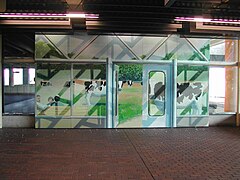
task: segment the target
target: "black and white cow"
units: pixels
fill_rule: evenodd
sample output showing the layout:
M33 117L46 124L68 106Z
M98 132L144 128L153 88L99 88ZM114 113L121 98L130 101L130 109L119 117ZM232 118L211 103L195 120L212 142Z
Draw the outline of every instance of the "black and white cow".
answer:
M130 88L133 84L133 81L132 80L128 80L126 81L118 81L118 87L121 92L122 89L124 84L127 84Z

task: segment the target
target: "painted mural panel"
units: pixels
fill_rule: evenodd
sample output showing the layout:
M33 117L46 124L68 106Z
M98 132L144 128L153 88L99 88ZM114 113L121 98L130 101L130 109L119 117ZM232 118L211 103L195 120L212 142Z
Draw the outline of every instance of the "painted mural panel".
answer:
M68 128L105 127L106 107L106 72L105 65L93 65L81 64L83 65L75 64L56 64L38 63L37 67L36 86L36 108L35 112L36 116L36 127L41 128Z
M70 116L70 72L71 66L66 64L39 64L37 65L36 78L36 115L39 116Z
M187 66L181 65L183 66L178 66L178 70L177 72L178 76L177 81L177 116L197 116L208 115L209 112L208 107L208 86L209 70L208 66Z
M176 35L170 35L164 42L161 46L159 46L151 56L150 59L163 60L173 60L173 59L185 61L209 61L210 59L210 55L209 51L210 47L209 43L209 39L189 38L180 37Z
M174 35L159 37L129 36L122 36L114 35L110 36L98 35L88 35L84 33L83 34L67 35L48 35L44 34L36 35L36 61L43 59L52 60L62 59L71 61L94 60L94 61L107 59L126 60L164 60L168 61L175 60L198 61L209 61L210 57L209 52L209 39L201 39L187 38ZM49 107L43 112L39 111L35 115L42 118L54 116L55 120L59 115L59 109L66 107L64 113L60 113L61 118L55 121L55 126L45 118L46 127L62 127L66 126L75 127L106 127L106 70L105 65L83 65L70 63L64 67L58 66L54 67L50 66L50 69L38 66L37 71L38 84L36 86L38 99L40 94L40 102L47 105L52 97L54 103L58 102L54 109ZM208 106L208 67L204 66L183 66L181 65L177 67L177 113L178 117L196 116L203 116L208 115L209 111ZM143 69L143 65L131 64L119 64L119 126L120 128L125 123L135 121L132 127L142 127L142 123L140 120L142 116L142 96L143 92L142 87ZM178 118L178 123L190 126L204 124L201 121L187 124ZM161 115L160 110L156 111L156 108L150 108L150 114L154 114ZM61 85L55 85L54 78L60 79ZM166 73L166 77L172 76ZM69 121L70 125L66 125ZM58 71L59 67L61 71Z
M177 53L177 59L187 61L185 60L192 61L209 61L210 59L210 41L209 39L191 38L181 38L180 37L179 42L180 47L178 52Z
M82 33L83 34L67 35L50 35L42 34L36 35L36 48L35 55L36 59L73 59L77 60L88 59L107 59L105 58L123 60L140 60L144 59L159 60L170 60L175 59L179 60L200 61L205 61L210 60L210 44L208 39L188 38L180 37L176 35L172 35L160 37L134 36L120 36L116 35L112 36L106 35L89 35Z
M36 122L35 127L40 128L45 128L49 127L53 128L62 127L70 127L71 123L69 119L62 119L62 117L70 117L70 105L71 107L70 98L70 72L71 66L66 64L38 64L36 72L36 98L35 96L36 102L35 110Z
M119 68L118 81L118 119L119 123L117 127L120 128L125 128L142 127L142 91L143 93L142 84L142 77L143 65L129 64L118 64Z
M106 116L106 72L105 65L86 65L74 64L73 67L73 98L72 115L75 116Z

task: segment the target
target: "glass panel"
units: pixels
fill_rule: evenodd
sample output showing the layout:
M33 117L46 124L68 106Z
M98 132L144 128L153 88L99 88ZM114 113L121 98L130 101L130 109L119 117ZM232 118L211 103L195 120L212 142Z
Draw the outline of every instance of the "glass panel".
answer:
M27 80L25 83L24 79L28 79L28 73L26 73L30 67L34 66L30 64L4 64L4 74L3 72L4 78L4 113L7 114L33 114L35 110L34 109L35 86L31 84L30 85Z
M73 67L73 104L72 115L75 116L106 116L106 69L105 65L92 65L78 64L74 64Z
M237 40L231 39L212 39L210 42L210 61L228 62L236 62L237 60L238 42Z
M209 39L195 38L180 38L179 41L179 46L177 50L177 59L180 60L199 61L206 61L206 58L209 62L210 56L209 48L210 49L209 43L210 43ZM200 52L202 53L199 53Z
M208 66L190 66L180 65L182 66L178 66L177 75L177 115L183 116L188 115L207 115L208 113L208 86L209 70Z
M176 35L172 35L164 42L165 43L161 45L161 43L157 46L156 47L155 51L153 51L153 53L150 58L152 60L169 60L178 59L178 51L180 50L179 37Z
M165 76L164 72L157 72L153 71L149 73L149 83L148 98L149 96L148 105L148 111L150 116L163 116L165 113Z
M115 100L114 104L115 102L114 109L115 107L114 113L115 111L115 116L119 115L118 114L118 77L119 79L118 75L118 71L116 71L115 74L115 88L116 86L115 91Z
M9 68L4 68L4 86L9 86L10 84L9 83L9 79L10 75L9 72Z
M29 78L28 77L29 83L30 84L35 84L35 68L29 68L28 72Z
M209 72L209 113L211 114L229 112L236 112L236 108L237 100L236 101L237 93L237 67L210 67Z
M70 116L70 107L71 103L70 98L70 72L71 66L68 64L39 64L37 65L36 88L36 115L39 116Z
M23 68L14 68L12 69L13 75L13 85L22 85L23 83Z

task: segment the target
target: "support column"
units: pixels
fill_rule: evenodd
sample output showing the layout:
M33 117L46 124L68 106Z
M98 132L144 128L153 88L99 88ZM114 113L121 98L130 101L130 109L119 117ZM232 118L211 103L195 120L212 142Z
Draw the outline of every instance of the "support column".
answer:
M237 47L237 59L238 63L237 72L238 73L237 78L237 98L236 96L237 102L237 107L236 122L236 126L239 127L240 125L240 113L239 115L240 111L240 91L239 93L240 89L240 40L238 40Z
M235 69L232 68L234 67L225 67L225 82L226 80L225 87L225 96L224 111L227 112L235 112L237 111L236 106L238 102L237 101L236 95L237 89L237 78L236 74L237 74ZM232 62L237 59L236 53L237 51L236 44L237 44L235 40L225 40L225 61L228 62Z
M2 86L3 88L2 84L3 80L2 66L3 60L2 61L3 57L3 54L2 56L3 51L2 48L3 50L2 43L2 34L0 34L0 72L1 76L0 81L0 128L2 128L2 112L3 106L2 102L3 104L2 97L3 91Z
M23 67L23 84L26 85L27 85L29 80L28 69L26 66L24 69Z
M112 90L113 84L112 86L113 79L112 70L113 70L112 68L113 64L111 60L112 59L107 59L107 64L106 62L107 70L107 74L106 78L107 86L106 92L107 96L106 101L107 101L106 105L107 111L106 120L107 118L106 127L108 128L112 128L113 124L112 119L113 121L113 115L112 102L113 104L112 99Z

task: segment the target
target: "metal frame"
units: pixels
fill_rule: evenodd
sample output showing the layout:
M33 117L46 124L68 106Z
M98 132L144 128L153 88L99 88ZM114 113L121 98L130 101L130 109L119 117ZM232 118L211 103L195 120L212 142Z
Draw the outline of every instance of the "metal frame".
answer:
M162 47L162 45L172 36L170 35L168 36L161 42L159 44L156 48L152 50L146 58L143 58L147 60L150 59L151 56L161 47Z
M86 49L100 36L98 35L97 35L95 36L91 39L90 38L89 43L88 41L84 47L83 45L83 49L82 47L79 52L72 58L75 59Z
M108 61L105 59L35 59L35 62L39 62L47 63L45 62L60 63L64 62L75 63L83 63L81 64L87 63L85 64L94 63L105 63ZM173 60L178 62L177 63L177 64L184 65L199 65L218 66L237 66L238 64L238 62L222 62L206 61L208 62L202 61L198 61L180 60ZM172 60L146 60L148 59L140 60L134 60L128 59L124 60L118 59L108 59L110 60L114 63L123 63L144 64L171 64L172 62Z
M119 36L115 34L115 35L122 43L135 57L139 60L143 59L137 55L132 49L132 48L127 45L121 38L120 36L119 38Z
M177 60L174 60L173 63L173 67L171 68L173 68L172 72L173 70L172 83L173 92L172 95L172 117L173 121L171 122L173 122L172 126L175 127L177 127L177 67L178 63L177 65Z
M70 115L66 116L43 116L35 114L35 118L37 119L41 118L48 119L60 118L65 119L72 119L76 118L87 119L107 119L107 117L103 116L74 116L73 113L73 108L72 110L73 104L73 88L74 87L70 86L70 96L71 102ZM86 61L85 63L77 61L73 61L75 62L71 62L71 66L69 70L70 70L70 81L72 84L73 80L73 68L75 64L90 64L93 62ZM59 62L53 61L52 63L52 61L49 63L56 64ZM46 63L46 61L38 61L38 63ZM107 62L105 61L101 61L103 62L99 62L97 63L103 64ZM36 109L36 103L35 106L35 112L37 112ZM37 73L37 71L34 72ZM48 60L47 62L49 62Z
M0 110L0 128L2 128L2 124L3 120L2 122L3 116L3 112L2 114L3 110L3 86L4 88L3 81L3 77L2 79L3 75L3 52L2 39L2 35L0 32L0 73L2 76L0 79L0 107L1 105Z
M106 59L96 59L98 60L94 59L51 59L45 58L47 59L35 59L35 62L50 63L64 63L62 62L67 63L65 62L70 63L83 63L81 64L87 63L85 64L94 63L106 63Z
M202 55L202 57L205 61L209 61L207 57L193 44L189 39L185 37L185 39L191 46L196 52L197 50L198 55L199 53L201 57Z
M71 59L63 52L51 41L49 37L46 36L48 35L43 34L43 35L52 45L52 47L53 45L56 50L57 51L63 55L68 59Z
M113 84L113 63L111 59L107 59L106 62L107 60L107 65L105 66L107 66L106 70L107 68L107 73L106 80L108 83L106 91L107 91L106 94L106 103L107 101L106 109L107 113L106 114L107 121L105 122L107 123L106 126L108 128L112 128L113 124L113 111L112 107L113 101L112 94L113 94L112 90Z
M168 127L168 128L172 127L175 123L176 119L173 119L173 108L171 108L173 105L173 94L175 94L175 91L171 91L172 88L173 90L173 82L172 84L173 78L172 73L173 69L172 66L174 65L172 61L171 60L171 64L164 64L166 66L159 66L163 64L151 64L150 66L145 66L145 68L143 68L143 91L144 91L142 95L143 99L143 121L141 122L145 123L149 121L150 119L154 125L151 124L150 128L153 127L158 127L153 123L155 122L164 116L165 122L165 126L158 124L158 126L163 127ZM167 113L162 116L153 116L149 115L149 103L148 105L149 96L148 98L149 92L149 87L148 89L149 83L149 72L152 72L150 71L160 72L164 72L165 76L166 85L165 100L165 110ZM142 127L145 128L145 126Z
M201 61L193 61L185 60L187 61L181 60L176 62L180 65L199 65L214 66L237 66L238 63L236 62L219 62L207 61L209 62Z
M237 74L238 72L237 77L237 107L236 122L236 126L239 127L240 125L240 121L239 117L240 119L240 113L239 115L240 111L240 103L239 105L240 101L240 91L239 93L240 87L240 40L238 40L237 53L238 51L237 57L238 61L237 66Z

